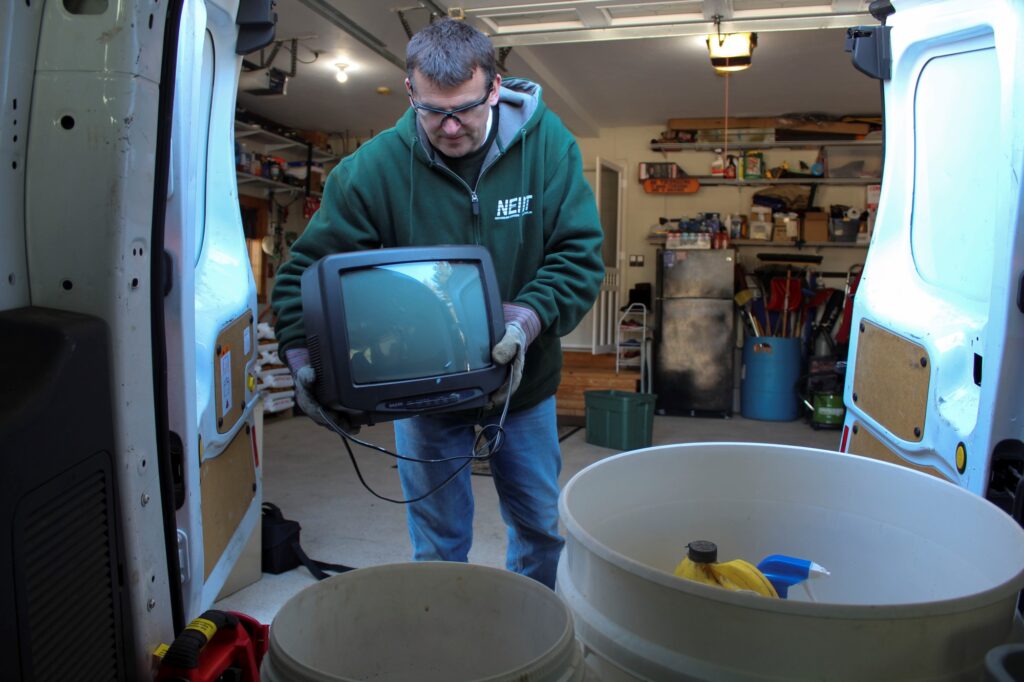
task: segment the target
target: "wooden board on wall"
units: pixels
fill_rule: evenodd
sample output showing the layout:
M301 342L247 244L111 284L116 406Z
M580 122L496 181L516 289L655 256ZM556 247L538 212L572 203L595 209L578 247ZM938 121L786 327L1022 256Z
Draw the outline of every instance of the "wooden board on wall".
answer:
M582 419L586 413L584 392L594 390L615 390L636 392L640 376L639 371L624 371L615 373L615 356L610 354L594 355L588 352L578 352L564 351L563 356L563 365L560 383L556 393L556 412L559 418L570 417Z
M857 342L856 369L854 374L853 399L857 406L895 436L909 442L919 442L922 438L926 419L931 363L926 349L871 322L865 320L861 323Z
M224 451L217 456L203 461L200 466L200 480L205 576L208 577L240 524L254 497L256 485L251 429L247 427L241 429Z
M265 198L246 195L239 195L239 201L254 279L256 284L258 302L265 302L270 287L268 281L268 258L262 249L263 238L269 234L269 201Z
M646 193L669 194L690 194L696 192L700 189L700 182L695 178L649 178L642 181L643 188Z
M246 388L246 366L255 355L256 343L254 319L251 311L247 311L222 330L218 336L214 350L214 363L217 428L218 433L228 433L240 418L245 408Z
M863 456L890 463L896 464L949 481L948 477L935 468L923 466L910 462L904 459L890 449L864 426L855 420L852 427L850 442L848 448L849 453Z
M777 128L809 132L836 133L859 135L867 135L871 130L871 126L867 123L833 121L811 122L802 119L782 117L763 117L751 118L729 117L727 127L731 129L752 128ZM673 118L668 120L667 126L669 130L709 130L726 128L726 118Z
M246 238L259 239L269 234L268 225L269 221L268 200L262 197L257 197L246 195L239 195L239 203L244 215L252 218L251 222L247 221L243 221L246 229Z

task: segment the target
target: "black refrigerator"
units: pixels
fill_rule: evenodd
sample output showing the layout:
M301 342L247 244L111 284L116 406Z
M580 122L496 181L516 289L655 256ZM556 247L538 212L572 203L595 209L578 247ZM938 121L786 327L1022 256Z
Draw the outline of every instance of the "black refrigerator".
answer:
M653 388L657 395L656 412L663 415L708 416L731 416L733 406L735 325L734 312L734 285L735 251L731 249L659 249L657 263L655 347Z

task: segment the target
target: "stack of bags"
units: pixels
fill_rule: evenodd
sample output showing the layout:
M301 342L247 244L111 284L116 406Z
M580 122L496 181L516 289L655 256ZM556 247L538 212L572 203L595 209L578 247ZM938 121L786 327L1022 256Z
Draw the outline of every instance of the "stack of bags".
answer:
M278 355L278 345L272 328L267 322L260 322L257 327L258 357L256 363L257 389L263 394L264 413L274 413L290 409L294 406L294 383L288 368Z

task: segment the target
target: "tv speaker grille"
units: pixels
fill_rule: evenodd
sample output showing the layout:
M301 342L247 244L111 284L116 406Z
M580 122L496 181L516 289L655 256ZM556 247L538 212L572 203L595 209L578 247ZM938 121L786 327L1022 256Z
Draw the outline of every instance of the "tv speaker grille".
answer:
M312 335L307 338L307 347L309 352L311 364L316 373L317 377L323 377L323 371L320 344L318 335Z

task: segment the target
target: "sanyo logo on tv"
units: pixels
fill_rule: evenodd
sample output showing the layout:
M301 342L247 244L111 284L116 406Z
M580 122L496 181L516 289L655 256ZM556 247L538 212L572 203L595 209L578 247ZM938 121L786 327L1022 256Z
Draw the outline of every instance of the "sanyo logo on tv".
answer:
M533 194L523 196L510 198L502 200L498 200L495 220L504 220L516 218L532 214L530 208L530 204Z

